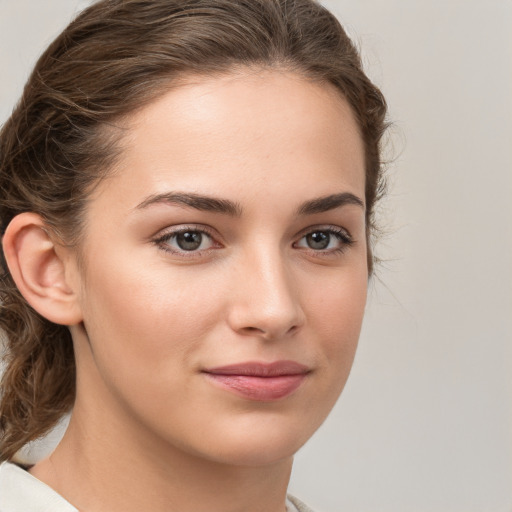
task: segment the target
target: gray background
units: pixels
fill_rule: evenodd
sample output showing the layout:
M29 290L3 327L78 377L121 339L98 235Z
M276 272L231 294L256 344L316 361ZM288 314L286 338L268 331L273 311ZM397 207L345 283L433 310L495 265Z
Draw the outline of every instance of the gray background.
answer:
M325 0L363 49L365 68L387 96L394 125L389 145L391 192L380 213L387 233L377 251L386 259L372 283L366 321L351 378L331 417L297 457L290 490L323 512L424 512L512 512L512 206L512 2L508 0ZM6 119L38 54L88 0L0 0L0 123Z

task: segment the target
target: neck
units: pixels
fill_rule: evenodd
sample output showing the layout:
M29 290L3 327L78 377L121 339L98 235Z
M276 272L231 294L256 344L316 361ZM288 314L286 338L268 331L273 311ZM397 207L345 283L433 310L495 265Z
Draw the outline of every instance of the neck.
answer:
M207 510L211 512L284 512L287 487L292 465L292 457L268 465L252 467L231 465L208 460L182 450L178 447L149 436L132 425L104 403L101 408L91 408L81 402L79 395L69 426L62 441L52 455L34 466L31 473L54 489L79 510L85 512L134 512L139 510L194 512Z

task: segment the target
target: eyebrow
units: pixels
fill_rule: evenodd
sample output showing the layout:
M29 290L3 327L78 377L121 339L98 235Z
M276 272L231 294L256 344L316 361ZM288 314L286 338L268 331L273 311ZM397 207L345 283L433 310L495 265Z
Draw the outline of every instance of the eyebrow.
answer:
M305 202L299 207L298 212L299 215L309 215L326 212L346 205L355 205L365 209L364 201L354 194L345 191L344 193L334 194L322 197Z
M190 193L169 192L150 196L137 206L136 209L143 209L155 204L163 203L187 206L202 211L218 213L234 216L241 216L242 210L240 205L230 200L210 197L198 194Z
M169 204L173 204L190 207L198 210L223 214L235 217L242 216L242 207L237 203L227 199L216 198L193 193L169 192L159 194L151 195L139 204L135 209L144 209L152 205L164 203ZM360 198L353 194L345 191L344 193L334 194L307 201L301 204L297 210L297 214L302 216L326 212L347 205L355 205L365 209L364 202Z

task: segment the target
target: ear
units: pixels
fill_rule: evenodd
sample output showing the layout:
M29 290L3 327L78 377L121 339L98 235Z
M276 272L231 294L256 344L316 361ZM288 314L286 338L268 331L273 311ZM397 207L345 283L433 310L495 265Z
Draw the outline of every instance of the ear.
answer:
M10 222L2 241L5 258L10 272L20 292L31 306L42 316L54 323L65 325L73 325L82 321L82 315L77 293L68 281L78 283L76 261L70 250L56 243L49 234L45 224L40 216L34 213L27 212L18 215Z

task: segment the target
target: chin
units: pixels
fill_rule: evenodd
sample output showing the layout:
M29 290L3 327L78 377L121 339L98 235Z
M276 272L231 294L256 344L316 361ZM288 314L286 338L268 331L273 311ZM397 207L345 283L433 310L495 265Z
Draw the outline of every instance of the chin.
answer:
M203 450L198 450L196 454L213 461L228 465L254 467L267 466L291 460L297 451L304 445L321 423L313 425L298 419L292 422L283 422L255 417L250 424L240 425L229 428L220 428L218 435L211 430L208 439L204 438Z
M295 443L288 440L281 442L270 441L258 443L254 439L242 444L234 443L230 443L230 446L217 446L214 450L210 450L206 457L213 462L231 466L258 467L270 466L281 463L285 461L290 461L298 450L306 440L302 443Z

